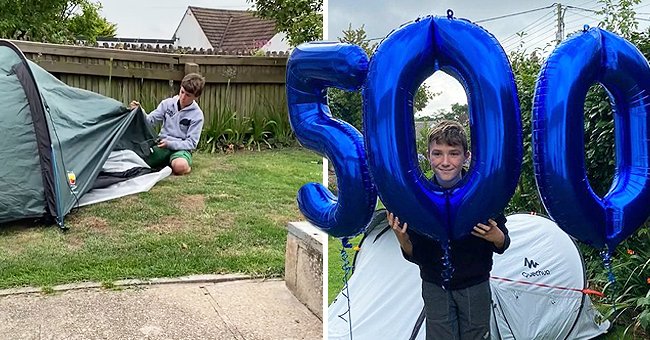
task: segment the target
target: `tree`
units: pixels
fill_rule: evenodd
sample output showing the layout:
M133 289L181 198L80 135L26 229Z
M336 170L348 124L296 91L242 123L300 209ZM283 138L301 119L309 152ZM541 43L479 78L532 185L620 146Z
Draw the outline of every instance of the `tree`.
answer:
M614 0L601 0L597 1L601 4L601 10L596 13L606 17L599 23L599 27L602 27L610 31L615 32L627 39L630 39L633 34L638 28L638 22L635 18L636 14L633 7L641 2L641 0L619 0L615 2Z
M107 20L98 14L102 7L101 4L85 1L80 3L81 10L81 14L71 17L68 26L70 30L77 38L81 38L94 43L98 37L114 37L116 34L116 25L107 21Z
M101 8L101 3L96 3L91 0L0 0L0 37L10 39L57 43L64 43L80 38L93 42L100 36L115 36L116 25L109 22L98 13Z
M541 67L541 61L536 55L536 53L528 54L524 51L513 51L510 56L510 60L518 93L523 132L523 157L521 175L514 195L508 207L508 212L517 212L522 211L541 212L545 211L539 198L533 170L532 143L532 135L531 120L535 86L538 74Z
M451 111L444 109L439 110L436 114L434 121L447 120L452 120L456 121L465 126L468 126L469 122L468 109L468 105L466 104L455 103L450 106Z
M296 46L303 43L322 39L323 29L323 16L322 14L323 0L247 0L247 2L253 3L255 7L256 15L274 21L276 25L277 30L286 34L291 46Z
M362 129L362 97L360 91L352 92L331 88L328 92L329 106L332 112L333 116L341 119L351 124L361 131ZM343 31L343 37L339 38L339 41L356 45L361 47L369 57L373 54L378 46L376 43L372 43L367 39L365 29L363 25L357 29L353 29L350 24L348 29ZM413 107L415 111L422 110L427 104L432 95L426 84L422 84L414 96Z

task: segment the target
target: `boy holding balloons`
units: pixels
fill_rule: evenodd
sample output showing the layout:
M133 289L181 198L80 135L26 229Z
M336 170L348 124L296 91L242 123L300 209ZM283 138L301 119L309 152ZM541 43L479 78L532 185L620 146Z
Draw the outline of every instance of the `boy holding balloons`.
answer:
M409 230L407 223L400 223L399 218L388 212L388 220L398 240L405 259L418 265L422 281L422 293L425 307L427 339L490 339L491 296L489 282L489 274L492 267L492 252L503 253L511 243L505 224L506 220L502 213L484 223L478 223L470 234L458 240L450 240L450 256L453 273L450 280L443 279L444 264L442 248L436 240ZM428 159L434 174L432 181L446 190L453 189L460 181L464 175L463 166L470 157L467 138L463 126L453 121L442 121L430 132L428 140Z

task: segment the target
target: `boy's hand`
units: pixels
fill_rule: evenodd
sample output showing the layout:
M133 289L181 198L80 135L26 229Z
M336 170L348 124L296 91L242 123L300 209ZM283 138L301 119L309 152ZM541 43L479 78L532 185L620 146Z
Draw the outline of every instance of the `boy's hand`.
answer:
M141 105L140 104L140 103L134 100L129 104L129 109L132 110L133 110Z
M158 141L157 147L160 148L165 148L167 147L167 143L166 140L162 140Z
M412 245L409 236L407 232L408 224L404 223L401 227L400 225L399 218L391 213L387 211L387 216L389 224L398 239L401 247L407 255L412 256Z
M470 233L475 236L486 240L493 243L499 249L503 248L505 237L503 233L500 228L498 228L497 224L493 219L489 219L488 222L489 225L479 223L472 229L474 230Z
M393 213L387 212L388 216L388 220L389 224L398 237L399 238L405 237L406 239L410 238L406 232L408 225L407 223L404 223L403 226L400 226L399 218L398 217L393 215Z

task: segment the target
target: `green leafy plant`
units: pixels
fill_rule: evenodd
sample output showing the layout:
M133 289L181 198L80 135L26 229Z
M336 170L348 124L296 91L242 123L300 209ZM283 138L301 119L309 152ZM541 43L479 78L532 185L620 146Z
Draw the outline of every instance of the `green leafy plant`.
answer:
M200 149L205 150L211 153L222 150L222 147L226 141L226 137L229 129L232 125L232 122L234 115L230 110L229 105L219 106L218 113L217 111L213 116L211 121L208 126L208 128L203 130L202 134L203 136L201 140L204 141L199 147Z
M290 121L286 103L281 106L271 105L268 100L265 99L268 119L276 123L270 126L271 134L268 140L269 144L275 147L283 147L295 145L296 142L294 133Z
M252 130L251 124L251 120L247 117L234 111L229 121L230 125L226 130L224 136L225 140L224 141L227 147L231 149L234 147L241 149L245 147L245 143L248 136Z
M262 144L265 144L269 149L273 147L271 145L268 141L273 132L273 126L278 125L275 121L269 118L268 115L263 113L260 109L255 109L251 117L251 130L250 137L246 143L249 148L256 147L259 152Z
M587 267L588 279L594 289L603 291L607 297L598 302L603 316L616 324L625 327L624 334L642 338L647 338L650 327L650 246L650 229L646 226L618 246L613 257L612 266L615 282L610 282L600 254L591 247L581 246Z
M422 121L423 126L417 131L416 144L416 148L418 155L418 163L421 171L428 177L433 174L427 157L428 155L428 136L431 130L431 121Z

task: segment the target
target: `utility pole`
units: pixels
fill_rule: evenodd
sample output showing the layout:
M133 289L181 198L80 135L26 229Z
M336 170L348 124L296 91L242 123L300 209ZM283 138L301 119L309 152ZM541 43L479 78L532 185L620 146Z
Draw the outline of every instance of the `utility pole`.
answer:
M563 8L563 7L561 3L557 3L556 5L557 11L557 26L556 41L556 45L560 43L563 40L564 36L564 28L565 30L564 22L564 18L565 10L567 9Z

